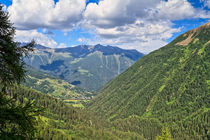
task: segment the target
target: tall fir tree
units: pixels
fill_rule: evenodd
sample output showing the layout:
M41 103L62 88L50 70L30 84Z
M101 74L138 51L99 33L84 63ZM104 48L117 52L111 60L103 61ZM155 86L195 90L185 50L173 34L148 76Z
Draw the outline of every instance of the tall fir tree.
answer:
M6 13L3 9L3 5L0 5L0 81L2 85L6 86L10 85L14 83L18 83L23 80L24 80L24 73L25 75L24 64L25 64L23 60L24 56L27 56L29 51L32 51L33 49L34 41L25 46L20 47L17 42L14 42L15 28L14 28L12 23L10 23L8 13Z
M162 129L162 133L161 136L158 136L154 139L157 140L173 140L169 131L167 127Z
M28 52L33 50L34 41L25 46L20 46L14 41L15 29L12 23L10 23L8 13L3 10L3 6L0 2L0 139L31 139L34 135L35 126L36 122L36 116L38 116L40 109L35 107L32 102L22 103L14 97L9 97L11 90L8 89L12 88L17 85L24 80L25 74L24 64L23 58L28 55Z

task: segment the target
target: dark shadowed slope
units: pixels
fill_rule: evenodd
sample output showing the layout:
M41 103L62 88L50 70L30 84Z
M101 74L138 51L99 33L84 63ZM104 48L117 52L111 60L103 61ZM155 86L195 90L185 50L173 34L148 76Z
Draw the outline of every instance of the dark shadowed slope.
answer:
M87 89L91 91L95 91L100 89L102 87L109 81L123 72L133 64L140 58L144 55L135 50L125 50L117 47L97 45L93 46L87 45L82 45L74 47L54 49L49 48L41 46L42 45L37 45L35 51L29 58L25 60L27 64L32 66L38 69L44 70L70 83L79 87Z

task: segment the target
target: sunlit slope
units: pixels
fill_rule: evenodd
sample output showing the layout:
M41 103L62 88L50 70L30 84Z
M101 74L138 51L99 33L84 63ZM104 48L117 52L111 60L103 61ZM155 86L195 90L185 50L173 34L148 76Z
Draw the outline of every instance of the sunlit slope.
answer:
M198 28L190 31L180 36L166 46L149 54L141 59L126 71L108 84L94 100L90 103L89 108L90 110L95 111L109 119L126 118L132 115L136 115L146 117L156 117L169 120L178 120L185 119L188 117L193 117L190 115L195 115L199 112L209 112L210 90L210 24L208 23Z
M50 74L43 71L41 71L29 66L27 66L27 76L25 82L23 83L22 84L28 87L39 91L45 94L47 94L56 98L59 98L64 100L69 99L79 99L81 100L88 99L92 98L93 94L92 93L87 91L87 90L82 89L70 84L67 82L57 77L50 75Z

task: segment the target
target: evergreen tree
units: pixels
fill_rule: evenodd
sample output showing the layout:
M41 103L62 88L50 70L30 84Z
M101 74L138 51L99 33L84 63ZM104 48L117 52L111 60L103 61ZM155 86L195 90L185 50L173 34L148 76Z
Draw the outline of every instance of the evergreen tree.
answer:
M162 135L161 136L157 136L155 140L173 140L169 131L168 128L163 128L162 131Z
M33 50L34 41L25 46L18 46L18 43L14 42L15 29L9 21L9 17L7 12L3 11L3 6L4 5L0 4L0 139L30 139L33 137L35 128L36 118L40 111L40 109L34 106L32 102L25 103L21 103L21 101L19 101L14 97L7 96L12 94L9 92L9 88L14 87L15 84L19 84L24 78L25 74L23 56L27 56L28 52Z
M33 41L27 45L21 47L17 45L19 44L13 41L13 40L15 32L15 29L9 21L9 17L7 12L3 11L3 5L0 4L0 81L3 86L7 86L12 84L15 82L19 83L20 81L24 80L24 74L25 74L23 57L27 55L29 51L32 51L33 49L34 41Z

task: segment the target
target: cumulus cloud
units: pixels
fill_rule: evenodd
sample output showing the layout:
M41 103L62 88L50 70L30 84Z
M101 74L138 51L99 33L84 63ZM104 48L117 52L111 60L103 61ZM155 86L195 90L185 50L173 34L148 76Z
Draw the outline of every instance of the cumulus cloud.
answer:
M173 21L177 20L197 18L210 18L210 12L193 7L191 3L187 0L113 0L100 0L98 4L94 3L90 3L86 6L86 0L60 0L56 3L52 0L15 0L11 6L8 9L12 21L18 29L31 30L29 31L23 31L17 35L18 40L33 39L30 37L34 37L41 43L53 47L66 47L66 44L58 44L49 37L51 29L59 29L65 31L63 36L67 36L69 31L73 28L86 28L84 29L95 33L95 37L91 38L79 38L77 41L82 43L95 44L99 43L107 45L118 45L119 47L136 49L142 52L147 53L161 47L166 44L168 39L172 37L174 33L181 31L181 28L173 28ZM39 28L44 28L47 30L42 34L32 29L37 29ZM210 4L209 0L201 0L207 8ZM29 34L28 37L24 34Z
M96 30L99 35L105 38L109 38L128 37L135 37L136 39L143 36L150 37L154 36L153 38L155 37L163 40L169 38L170 38L172 33L177 31L177 29L175 29L171 28L172 23L171 22L163 21L155 22L155 23L141 20L137 20L134 24L131 24L120 27L108 28L110 29L97 28Z
M209 18L209 13L204 11L204 10L199 9L195 9L191 4L191 3L186 0L170 0L166 1L160 0L123 0L125 1L118 0L112 1L114 0L103 0L105 1L100 1L98 5L94 3L89 4L86 9L84 13L84 18L86 19L85 23L89 22L89 24L94 25L101 28L112 28L118 26L123 26L128 24L132 24L137 21L136 20L140 19L161 20L178 20L188 18Z
M38 30L16 30L16 32L15 41L19 42L23 42L27 43L33 40L36 40L34 41L38 44L52 48L54 48L58 47L58 46L57 42L45 35L39 32L36 31Z
M120 27L116 27L108 29L98 28L96 30L97 33L100 37L98 44L99 43L101 42L108 45L117 45L124 48L129 48L136 49L144 53L149 53L149 52L159 48L166 44L167 40L173 36L173 33L179 32L182 28L174 28L170 27L174 24L168 21L161 21L153 23L144 21L137 20L134 24L132 24Z
M156 18L157 19L174 20L178 20L194 18L210 18L210 13L205 11L201 9L196 9L186 0L169 0L167 1L161 1L154 10L152 16Z
M85 0L59 0L55 5L54 0L14 0L11 6L7 7L10 14L10 18L12 22L14 22L16 27L19 29L31 29L46 28L57 29L68 30L72 28L77 22L81 20L83 11L84 11L86 5Z
M103 0L105 1L100 1L98 5L94 3L89 4L86 9L84 13L84 18L87 19L93 24L99 27L106 28L107 28L125 25L134 23L136 19L141 17L145 17L148 15L147 10L148 9L153 7L162 0L122 0Z
M93 3L88 5L84 14L85 22L85 27L90 28L95 28L95 31L98 36L98 42L110 45L117 45L121 47L128 48L132 48L136 49L145 53L149 53L149 52L159 48L166 44L168 39L172 37L174 33L180 32L182 28L174 28L172 21L176 20L180 20L188 18L209 18L209 13L201 9L196 9L186 0L170 0L166 1L160 0L123 0L125 1L117 0L114 1L110 0L103 0L105 1L100 1L98 5Z
M154 9L157 11L156 15L157 13L157 18L163 18L171 20L176 20L192 17L194 16L196 11L195 10L193 6L186 0L170 0L166 1L162 1L160 2L162 3L158 4L157 9Z

